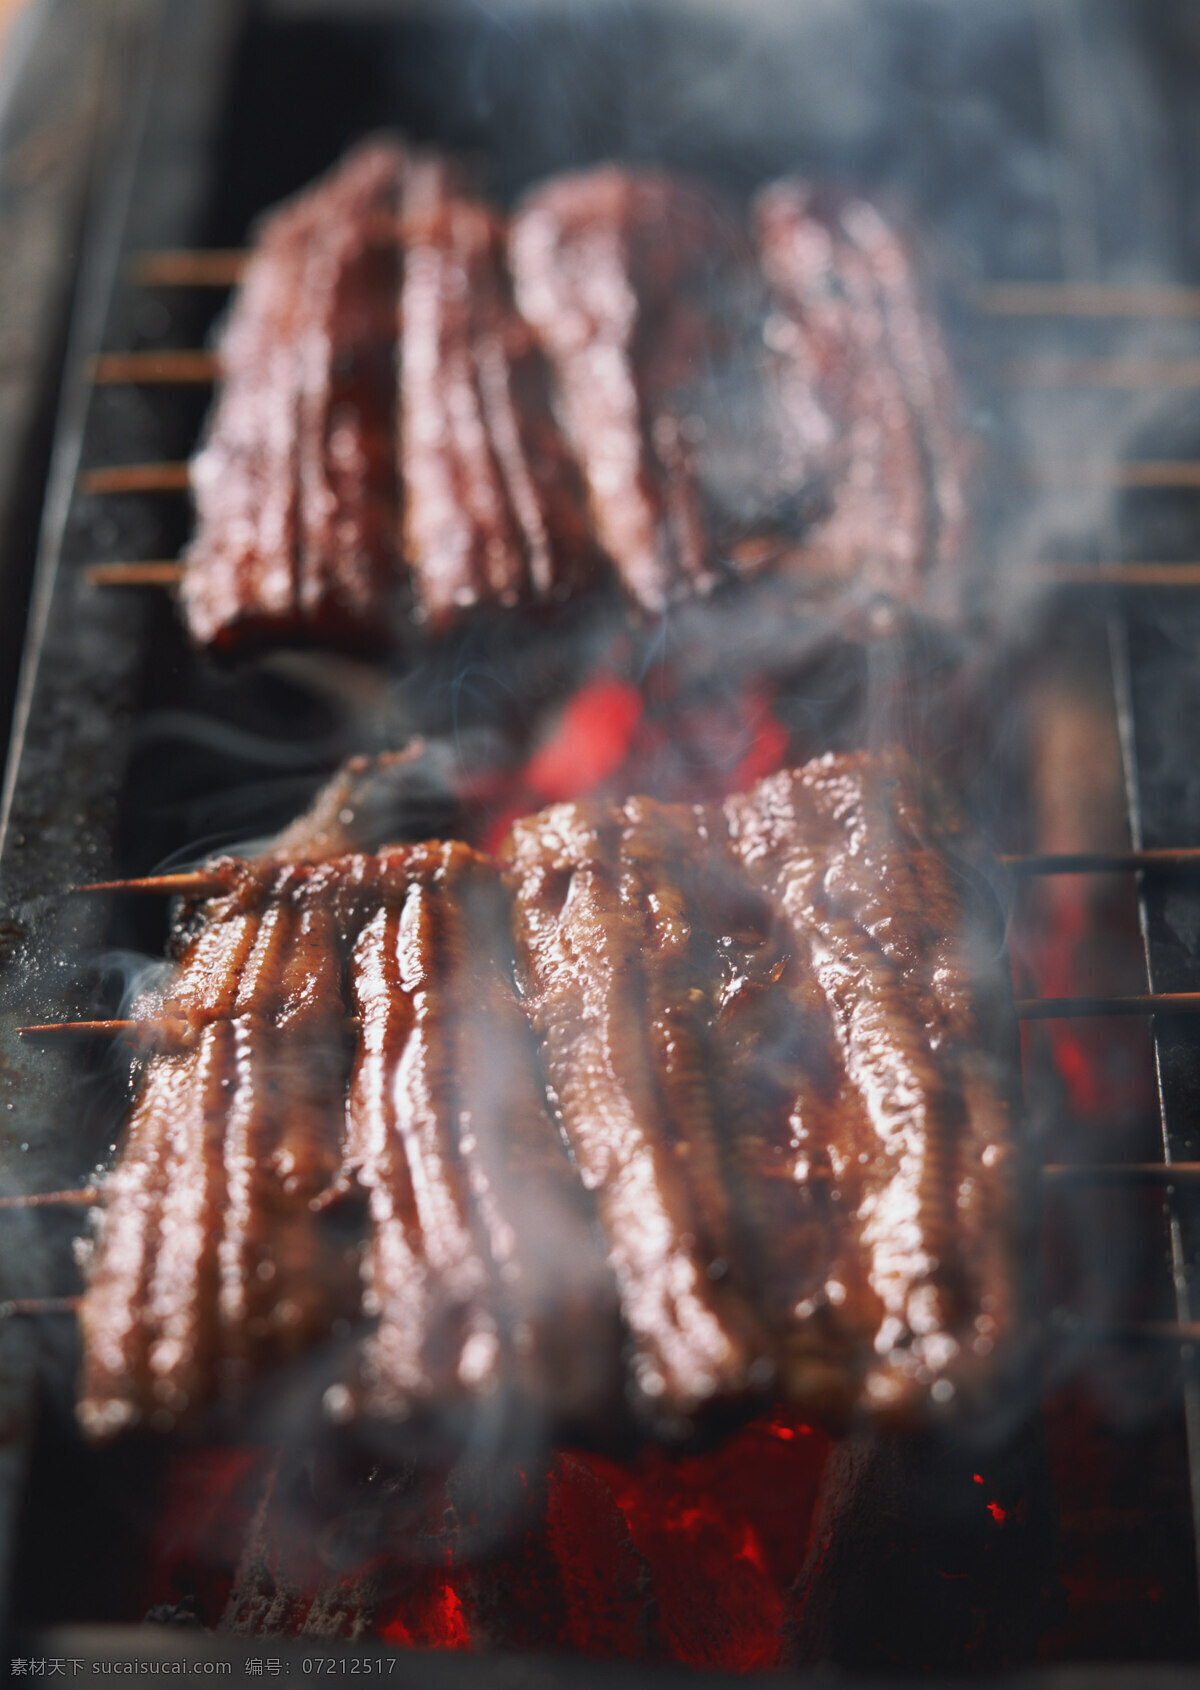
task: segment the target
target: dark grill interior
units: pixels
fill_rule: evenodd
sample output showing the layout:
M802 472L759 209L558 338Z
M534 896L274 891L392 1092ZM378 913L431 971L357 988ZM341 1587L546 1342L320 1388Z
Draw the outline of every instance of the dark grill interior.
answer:
M546 172L611 156L687 167L738 193L794 167L899 197L931 241L946 321L992 463L980 519L978 596L994 610L989 636L924 637L925 697L888 689L888 647L796 667L775 704L790 730L816 746L927 735L997 851L1200 846L1200 790L1188 771L1199 611L1194 589L1034 591L1037 566L1191 561L1197 536L1195 489L1150 487L1102 496L1114 462L1187 461L1200 417L1187 385L1041 388L1013 371L1015 360L1132 358L1176 362L1200 355L1200 318L992 314L977 289L996 281L1200 282L1200 223L1189 210L1200 39L1187 6L1155 5L980 5L965 12L929 3L732 16L676 4L423 12L369 20L310 8L214 6L203 20L170 3L125 42L134 85L153 84L144 144L115 154L137 164L128 220L118 186L100 191L74 354L201 346L223 302L219 291L106 284L104 251L241 246L256 214L318 173L354 138L381 124L484 157L489 188L507 202ZM27 725L16 742L16 790L1 864L10 961L1 978L8 1188L34 1191L73 1186L109 1153L126 1078L117 1052L35 1052L14 1038L21 1022L116 1014L135 970L161 955L166 913L126 899L108 908L56 896L79 880L154 872L264 834L289 819L344 754L399 744L414 730L467 737L482 728L518 745L613 637L611 626L566 617L550 643L474 629L433 660L382 681L364 669L273 659L223 670L189 652L166 595L98 591L83 575L96 562L176 556L189 530L180 494L88 494L89 470L185 459L208 403L204 389L119 385L91 389L78 457L64 423L52 476L42 570L60 558ZM832 1458L826 1541L780 1554L791 1663L902 1671L1114 1659L1191 1661L1199 1643L1192 1502L1200 1429L1189 1282L1200 1255L1195 1185L1142 1176L1046 1181L1039 1267L1028 1290L1037 1375L1005 1423L899 1453L845 1449ZM288 1500L300 1495L338 1541L323 1562L331 1641L363 1547L344 1523L374 1481L323 1450L273 1458L262 1434L187 1449L143 1439L101 1453L81 1446L70 1421L76 1345L69 1319L7 1320L24 1501L4 1518L18 1564L8 1610L24 1638L85 1625L136 1626L155 1603L215 1624L234 1593L251 1636L275 1622L238 1567L259 1506L294 1529ZM1200 1162L1193 1016L1030 1022L1024 1052L1031 1159L1055 1165ZM1194 877L1180 873L1103 881L1022 879L1012 897L1018 996L1195 991L1200 910ZM386 1643L538 1648L535 1560L487 1547L457 1583L372 1601ZM7 1215L0 1296L72 1296L74 1217L36 1211ZM652 1658L757 1668L758 1634L689 1656L669 1646L671 1598L662 1595ZM504 1537L505 1498L482 1499L459 1477L448 1491L462 1518ZM400 1535L417 1505L398 1482L378 1516ZM643 1507L669 1510L668 1480L642 1475ZM581 1620L552 1644L604 1653ZM708 1452L686 1482L716 1487L721 1454ZM971 677L972 715L955 704L953 660ZM1068 770L1085 798L1046 809ZM530 1463L530 1495L566 1481ZM189 102L176 99L184 65L201 67ZM720 652L696 684L725 684ZM220 37L228 19L239 23L227 66ZM296 1613L313 1600L294 1564ZM211 1528L196 1499L225 1499ZM512 1582L513 1600L497 1619L495 1590ZM1095 756L1080 775L1076 731Z

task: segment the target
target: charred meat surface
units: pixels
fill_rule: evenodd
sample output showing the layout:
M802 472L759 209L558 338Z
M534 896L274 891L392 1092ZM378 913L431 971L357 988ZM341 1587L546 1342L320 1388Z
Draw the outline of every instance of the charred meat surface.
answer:
M970 452L956 423L954 386L941 334L923 302L912 253L874 205L789 178L762 191L754 207L754 238L772 302L765 330L786 432L796 463L818 460L824 484L824 509L797 542L775 554L764 540L762 560L785 565L827 593L836 587L858 599L878 595L951 617L958 609Z
M148 1057L119 1161L106 1186L103 1220L81 1315L85 1353L79 1418L91 1434L105 1437L139 1421L162 1427L211 1399L235 1400L272 1366L315 1351L360 1317L374 1323L353 1378L339 1385L330 1406L403 1420L421 1408L514 1404L561 1427L601 1414L619 1376L616 1298L588 1207L546 1103L531 1034L513 985L507 911L494 865L462 845L431 843L314 863L214 863L230 890L195 910L173 986L153 1007L154 1024L171 1041ZM331 1219L356 1189L368 1199L365 1259Z
M798 583L801 603L852 609L879 596L938 616L958 613L967 466L946 350L922 299L911 252L874 206L788 179L761 192L751 219L685 176L613 166L555 177L529 195L509 224L473 192L464 170L448 157L375 140L265 220L221 343L224 386L192 474L199 528L186 557L182 601L194 639L222 649L269 638L384 647L402 644L413 621L436 636L479 607L530 608L574 598L614 573L634 607L650 616L732 579L780 569Z
M618 1357L615 1299L590 1217L547 1105L528 1028L513 986L506 914L493 864L453 841L394 849L371 861L350 979L361 1034L347 1111L349 1168L369 1195L372 1224L367 1256L368 1310L379 1318L365 1355L362 1389L370 1412L403 1418L423 1403L445 1410L463 1398L508 1397L558 1424L597 1413L613 1389Z
M609 166L552 180L532 193L513 219L509 248L518 302L552 359L566 430L586 474L595 529L634 604L651 614L739 575L750 575L790 557L806 532L828 516L832 458L844 419L825 402L841 396L821 389L779 354L779 318L753 242L737 211L700 185L666 173Z
M732 849L754 884L781 914L788 957L778 982L793 991L799 974L822 1001L834 1038L824 1067L805 1062L812 1104L798 1097L789 1117L792 1179L826 1181L831 1230L824 1284L797 1302L784 1366L804 1363L810 1314L864 1355L870 1345L865 1387L867 1405L885 1417L931 1390L937 1402L990 1371L987 1358L1015 1329L1011 1091L1017 1070L1015 1023L999 925L983 886L982 863L969 835L942 793L923 782L904 754L830 756L774 776L724 805Z
M360 1325L353 1364L339 1357L330 1413L466 1430L478 1415L594 1431L626 1404L660 1436L680 1436L722 1409L776 1397L833 1426L860 1412L904 1423L977 1387L1014 1331L1010 1079L1015 1070L1012 1001L975 847L950 804L903 752L831 754L708 808L637 798L560 804L517 822L498 862L459 842L428 841L303 861L340 843L324 804L253 864L218 859L205 872L229 888L193 909L173 986L147 1007L156 1036L106 1202L84 1312L83 1423L98 1436L134 1423L171 1424L195 1402L235 1398L268 1370ZM332 1225L355 1190L366 1199L361 1251ZM372 768L351 763L330 791L370 795ZM373 772L386 783L415 767L410 753ZM338 813L347 836L360 827L351 803Z
M986 1369L986 1356L1013 1327L1008 1036L1013 1025L987 933L973 923L965 833L902 755L825 757L711 811L636 799L621 805L561 805L516 825L508 852L518 954L550 1084L584 1181L594 1190L636 1352L635 1382L663 1415L689 1416L705 1401L769 1386L836 1422L858 1407L903 1419L929 1391L942 1402Z
M395 431L395 311L399 258L397 227L410 156L400 146L376 141L360 148L328 177L271 215L263 225L219 350L225 385L191 475L199 525L186 559L182 602L196 641L221 647L256 637L377 640L394 616L397 591Z
M341 1116L345 1085L344 1012L337 928L326 875L293 868L262 876L244 867L227 894L210 905L161 1006L161 1023L176 1028L169 1044L149 1055L117 1166L108 1182L99 1239L80 1317L85 1348L79 1417L90 1434L103 1437L138 1422L167 1426L213 1395L235 1400L264 1370L316 1350L357 1306L357 1259L327 1227L321 1208L342 1165Z
M713 1398L742 1395L770 1381L768 1344L742 1287L724 1269L735 1258L731 1194L721 1164L719 1119L709 1069L704 1012L716 959L697 952L678 875L690 852L708 853L703 827L686 808L674 813L643 800L627 806L559 806L516 825L511 850L518 952L529 986L528 1006L542 1046L546 1073L583 1181L594 1191L635 1350L634 1382L650 1407L683 1419Z
M443 628L477 604L511 606L560 600L588 587L599 563L586 523L581 479L550 412L548 371L530 330L513 307L505 263L505 226L497 214L461 189L451 168L440 161L426 161L412 171L405 197L406 247L400 305L400 403L399 460L404 499L402 552L412 568L417 607L432 629Z
M513 221L510 248L517 301L553 361L569 438L584 468L597 535L634 602L650 613L659 613L682 594L708 590L717 580L682 401L686 388L699 384L725 333L719 306L733 290L730 253L740 245L736 220L700 187L665 174L610 168L556 178L530 196Z
M581 477L552 416L546 362L510 297L502 219L469 191L459 168L446 159L379 140L357 149L330 175L267 218L220 344L223 390L191 473L199 526L186 558L182 602L196 641L222 648L267 637L375 647L397 643L412 613L441 631L474 606L556 602L590 585L600 562L586 522Z

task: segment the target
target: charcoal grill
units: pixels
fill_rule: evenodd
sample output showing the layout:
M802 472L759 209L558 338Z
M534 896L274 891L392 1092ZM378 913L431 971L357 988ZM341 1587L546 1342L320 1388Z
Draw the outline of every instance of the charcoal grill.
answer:
M201 348L223 295L133 263L139 254L238 249L256 212L315 175L353 137L381 121L484 156L502 197L554 168L615 154L696 168L736 192L796 165L903 193L942 243L948 312L996 449L1041 524L1015 528L1001 498L985 516L986 547L1014 582L1013 628L1026 626L1031 565L1062 595L1037 601L1037 637L1008 638L990 684L1004 689L1060 662L1055 626L1110 672L1135 852L1200 846L1200 795L1176 727L1189 720L1200 609L1195 589L1194 421L1186 396L1200 304L1165 281L1200 277L1200 237L1184 216L1188 170L1198 151L1187 99L1200 48L1186 5L1089 4L979 4L967 18L930 0L890 0L887 6L751 5L735 20L700 1L499 7L111 0L69 63L102 94L92 117L98 158L45 500L0 840L0 1163L8 1191L68 1188L105 1156L119 1108L121 1070L108 1058L38 1053L15 1039L19 1023L112 1013L123 983L110 957L158 954L162 915L61 897L64 886L141 872L265 831L290 816L343 752L363 748L363 727L294 668L267 663L221 672L190 655L163 595L98 589L95 567L174 558L187 532L179 475L205 407L204 363L165 360ZM114 1554L138 1538L128 1499L150 1507L162 1454L144 1446L99 1457L77 1447L67 1426L74 1334L47 1302L76 1292L69 1214L7 1212L0 1285L10 1316L0 1324L0 1575L16 1597L14 1653L62 1657L194 1649L177 1634L73 1627L70 1602L42 1592L28 1637L29 1580L13 1581L13 1555L45 1565L58 1534L64 1585L85 1575L71 1532L107 1520ZM1182 1400L1195 1521L1200 1519L1200 1322L1192 1276L1200 1267L1200 1063L1189 1005L1158 1006L1153 1025L1163 1163L1060 1169L1062 1185L1147 1187L1167 1203L1170 1269L1125 1311L1111 1299L1049 1317L1060 1366L1125 1369L1125 1400L1150 1395L1156 1422ZM1135 884L1148 975L1124 995L1184 993L1200 988L1200 893L1191 871L1108 856ZM1056 464L1040 457L1039 392L1106 387L1114 404L1094 447ZM1162 1599L1174 1658L1197 1652L1194 1545L1183 1495L1163 1517L1176 1567ZM989 766L973 784L981 823L1014 856L1030 843L1004 820L1006 785ZM490 1662L410 1658L408 1682L503 1682ZM371 707L367 744L400 737L417 706L402 686ZM1104 995L1067 1006L1075 1017L1149 1008ZM45 324L36 390L53 384L55 326ZM47 6L39 63L71 6ZM105 1573L93 1571L82 1613L104 1611ZM573 1664L575 1682L619 1680L619 1670ZM1098 502L1094 482L1124 482L1123 503ZM70 227L79 181L67 186L56 227ZM845 1602L864 1585L862 1569L844 1573ZM485 676L493 652L470 651L470 668ZM1032 875L1065 865L1026 860L1013 866ZM20 432L37 465L34 414ZM269 1652L300 1671L301 1656L273 1644ZM100 363L134 354L155 367Z

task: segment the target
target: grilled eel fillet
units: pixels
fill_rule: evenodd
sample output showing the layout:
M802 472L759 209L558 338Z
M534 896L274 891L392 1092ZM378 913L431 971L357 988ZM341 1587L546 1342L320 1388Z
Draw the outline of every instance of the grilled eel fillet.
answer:
M835 1425L859 1409L900 1422L974 1387L1014 1325L1008 1083L1014 1026L997 935L978 916L973 848L955 815L902 753L830 755L709 809L643 799L557 806L517 823L498 865L461 844L430 842L304 864L225 864L230 891L204 904L155 1024L176 1032L148 1061L109 1195L84 1308L83 1420L98 1435L144 1418L162 1424L199 1398L231 1394L279 1360L317 1350L343 1319L370 1318L339 1404L387 1421L514 1400L556 1425L603 1424L623 1391L640 1420L674 1436L714 1407L780 1396ZM362 1272L329 1233L330 1214L354 1187L367 1197ZM327 816L312 843L329 849Z
M106 1202L80 1318L85 1346L79 1418L91 1435L105 1436L142 1421L168 1427L193 1403L237 1396L269 1369L313 1355L363 1313L374 1321L349 1387L366 1411L400 1420L428 1405L444 1411L510 1395L562 1425L602 1412L619 1374L615 1296L587 1209L538 1082L530 1034L512 985L506 910L493 864L459 843L432 843L306 865L223 863L231 889L199 910L173 985L153 1014L169 1041L148 1057ZM335 1210L358 1188L370 1213L365 1251L342 1244Z
M311 1352L356 1305L356 1254L338 1246L325 1229L319 1207L339 1173L345 1037L337 921L325 877L288 866L263 884L250 868L238 872L228 894L212 903L157 1014L158 1026L171 1029L167 1044L147 1061L117 1165L109 1180L95 1263L80 1309L84 1356L79 1415L87 1432L102 1437L142 1421L168 1428L191 1406L215 1394L235 1398L262 1369Z
M387 143L369 143L351 154L336 172L274 213L263 225L219 348L224 385L191 474L198 529L186 556L181 598L190 631L198 643L225 646L259 636L353 638L391 618L396 589L395 304L398 276L397 226L409 155Z
M922 302L910 253L874 207L783 180L760 194L750 218L686 177L609 166L554 178L530 194L507 226L449 158L376 139L264 221L219 348L225 381L192 475L199 526L186 556L182 605L196 642L226 648L265 637L374 645L399 642L412 619L439 633L479 605L528 608L572 597L614 574L635 607L651 615L727 580L773 568L793 575L806 599L856 602L878 594L946 616L956 611L967 464L945 348Z
M220 344L224 386L191 474L199 524L185 560L182 607L196 642L224 647L265 636L375 645L395 640L410 613L440 629L481 601L507 606L558 600L590 582L599 561L584 516L581 480L551 414L546 362L511 299L504 263L504 225L466 186L461 172L447 160L378 139L356 149L335 171L265 219Z
M504 608L563 600L593 583L600 561L587 525L581 477L552 416L547 366L528 326L514 308L505 265L505 224L490 208L463 192L451 165L431 158L412 165L405 192L406 237L399 311L400 416L398 453L404 504L401 552L412 572L418 615L435 630L449 626L465 611L484 603Z
M685 177L610 167L553 179L530 195L514 216L509 246L517 300L555 367L567 435L585 471L597 532L631 598L649 613L728 578L772 567L793 574L808 596L856 601L880 595L942 615L955 614L969 456L954 425L955 398L946 351L922 300L911 254L875 207L788 178L762 190L747 230L733 208Z
M971 850L961 827L902 753L833 755L770 778L716 810L662 805L651 800L559 806L516 824L507 852L519 965L551 1092L582 1177L595 1196L633 1345L633 1379L669 1421L712 1399L772 1388L835 1423L860 1404L882 1417L905 1418L928 1393L944 1402L986 1370L986 1357L1014 1325L1007 1078L1014 1070L1014 1022L995 933L977 924L970 894Z
M773 353L772 378L783 399L778 409L796 457L819 460L825 491L816 519L790 545L763 535L757 543L762 561L799 573L816 590L837 588L861 599L878 594L949 618L959 613L966 520L965 489L973 461L968 433L955 426L954 384L944 344L922 298L911 252L873 204L787 178L764 189L754 203L752 221L758 259L772 303L764 331ZM833 419L834 428L821 441L821 417Z

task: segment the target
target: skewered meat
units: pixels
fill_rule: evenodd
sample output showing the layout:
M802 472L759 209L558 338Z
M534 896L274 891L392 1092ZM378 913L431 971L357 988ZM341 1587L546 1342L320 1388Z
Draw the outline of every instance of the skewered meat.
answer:
M504 263L504 224L488 207L461 192L448 165L432 159L413 167L405 196L406 244L400 309L400 463L405 502L402 553L413 573L419 610L433 628L445 627L465 610L485 602L503 607L562 599L589 586L598 562L585 521L581 481L551 415L546 367L530 332L512 305Z
M195 640L221 646L261 634L287 639L313 631L336 642L394 622L396 612L395 303L398 280L397 220L410 161L406 152L388 143L369 143L351 155L336 172L273 214L263 226L220 351L226 384L191 474L199 527L186 559L182 603Z
M89 1433L103 1437L142 1420L166 1426L215 1390L233 1399L263 1368L314 1351L356 1306L356 1259L327 1228L320 1207L340 1167L339 1120L344 1092L344 1016L335 915L324 876L289 867L265 880L249 868L235 875L231 891L211 905L161 1006L163 1021L177 1023L178 1044L150 1056L117 1167L110 1179L95 1265L80 1311L85 1351L79 1417Z
M510 852L518 951L546 1070L583 1178L594 1190L638 1355L637 1378L668 1414L775 1377L783 1394L838 1418L861 1397L880 1414L905 1413L927 1388L949 1397L1012 1322L1008 1187L1004 986L976 956L962 883L962 830L923 790L905 757L831 756L769 779L719 812L654 804L558 806L515 827Z
M754 248L732 213L702 189L666 174L609 168L556 179L532 195L513 223L511 254L518 301L554 359L569 435L586 471L598 532L633 599L654 613L682 594L710 588L723 573L752 573L768 564L791 569L820 594L835 586L855 600L879 593L935 611L950 612L962 538L964 452L952 435L953 390L941 337L921 307L909 254L875 208L864 202L838 202L795 180L774 184L756 202Z
M510 299L503 259L503 224L470 194L453 164L383 141L358 148L335 172L266 220L221 346L225 386L192 474L199 528L186 560L182 598L191 631L200 643L226 646L264 635L377 645L395 642L410 611L440 629L478 602L512 605L554 601L589 584L598 562L584 517L580 477L551 416L545 362Z
M736 266L729 253L739 240L737 225L704 191L664 174L611 168L557 178L532 196L514 220L510 247L517 301L554 361L569 436L585 470L598 535L634 601L654 614L685 592L708 590L716 582L700 494L679 408L682 391L715 356L722 333L722 311L735 287Z
M530 607L579 595L614 571L631 601L647 614L767 567L791 571L807 600L857 603L876 594L940 614L954 613L962 539L965 454L953 431L953 394L945 350L920 302L909 254L875 209L785 180L758 197L752 236L737 211L686 178L613 166L552 179L521 206L508 231L450 160L377 140L266 220L221 346L225 385L193 473L199 529L186 558L182 601L195 639L224 648L262 637L395 645L413 619L440 633L477 606Z
M611 1394L617 1371L615 1301L584 1201L549 1114L525 1020L513 988L506 914L493 866L461 843L431 844L390 850L368 864L362 925L354 949L350 978L361 1035L347 1110L347 1167L369 1194L372 1223L367 1255L368 1311L380 1316L364 1360L364 1399L370 1412L403 1418L423 1399L445 1409L458 1398L505 1392L557 1423L594 1416Z
M957 610L965 519L964 486L970 455L954 425L953 383L941 336L922 305L910 253L873 205L790 179L773 184L757 197L754 219L757 247L773 303L765 331L775 357L774 377L784 398L780 413L793 429L798 462L818 447L826 486L825 512L781 556L763 541L763 559L782 563L829 590L834 583L860 597L878 593L947 616ZM820 416L834 420L821 442Z
M460 844L427 844L307 865L215 863L232 889L201 908L172 989L155 1008L157 1025L175 1030L173 1046L150 1055L108 1199L82 1314L85 1354L80 1420L97 1437L141 1421L164 1425L213 1394L232 1397L273 1363L318 1350L342 1320L374 1316L356 1392L370 1412L401 1419L430 1401L440 1409L505 1392L561 1424L600 1413L618 1375L615 1298L580 1188L546 1107L529 1030L512 986L506 911L493 865ZM332 1218L356 1187L366 1193L370 1214L365 1297L359 1284L359 1248L339 1246Z
M971 845L954 814L902 753L830 755L710 809L636 799L559 805L516 824L500 865L459 843L422 842L304 864L280 858L340 844L321 805L309 838L298 828L255 864L209 864L231 889L199 907L175 984L154 1009L174 1042L150 1056L116 1173L84 1304L83 1422L96 1434L181 1413L192 1400L235 1392L272 1361L318 1348L340 1318L370 1317L355 1368L335 1399L343 1410L393 1420L514 1400L558 1425L597 1424L621 1393L616 1303L630 1341L626 1393L640 1418L674 1435L711 1407L776 1393L835 1423L859 1407L901 1419L965 1386L1012 1327L1007 1099L1011 1018L994 935L975 925ZM328 1225L354 1187L367 1196L364 1287Z
M688 861L688 848L709 855L703 826L685 809L677 816L636 800L629 806L561 806L517 825L512 844L518 946L546 1072L583 1180L594 1189L635 1350L634 1376L641 1391L671 1413L684 1416L714 1396L743 1394L772 1376L767 1343L742 1285L721 1266L735 1259L731 1193L722 1164L717 1102L709 1069L704 1012L715 959L692 945L686 898L677 882L698 866Z

